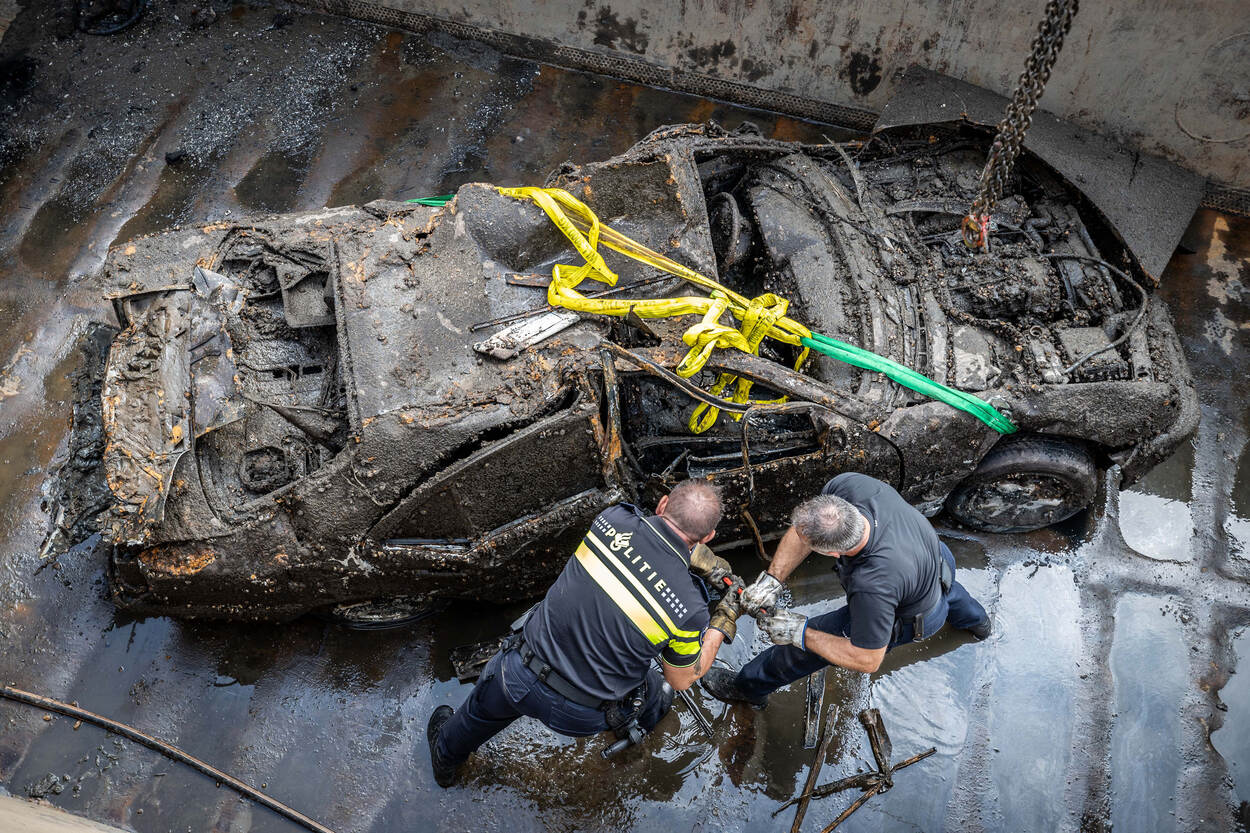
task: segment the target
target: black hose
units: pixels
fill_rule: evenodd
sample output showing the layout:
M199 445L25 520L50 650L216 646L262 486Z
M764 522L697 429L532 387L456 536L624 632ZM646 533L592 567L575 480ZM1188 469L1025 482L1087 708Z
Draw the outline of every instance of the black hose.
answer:
M76 706L10 687L0 687L0 697L91 723L156 751L172 759L188 765L249 798L316 833L333 833L332 830L220 770L171 745L127 725L82 709Z

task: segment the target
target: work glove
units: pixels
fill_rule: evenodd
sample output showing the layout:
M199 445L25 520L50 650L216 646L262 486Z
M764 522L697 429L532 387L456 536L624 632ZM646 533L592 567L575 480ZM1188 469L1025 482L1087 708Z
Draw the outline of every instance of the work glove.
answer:
M703 543L698 543L691 552L690 569L718 589L721 587L723 579L732 576L732 568L728 561L717 555Z
M808 622L807 617L789 610L780 610L770 616L758 619L758 624L769 636L775 645L792 645L801 649L805 649L805 633Z
M736 621L741 609L737 599L742 585L735 583L727 589L724 596L714 610L708 628L718 630L725 635L724 644L731 644L736 636Z
M741 606L745 611L753 616L757 616L762 609L773 610L781 593L782 583L777 579L766 572L761 572L754 583L749 586L743 593L741 599Z

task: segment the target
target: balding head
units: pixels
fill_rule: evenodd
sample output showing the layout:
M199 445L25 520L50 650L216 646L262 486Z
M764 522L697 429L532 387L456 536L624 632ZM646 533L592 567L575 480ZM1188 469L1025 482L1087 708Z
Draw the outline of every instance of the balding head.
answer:
M703 541L714 532L722 517L723 513L719 490L705 481L692 479L679 482L662 501L658 513L693 541Z
M863 538L867 521L853 506L843 499L833 495L820 495L799 505L792 514L792 526L813 550L820 552L838 552L845 553L855 548Z

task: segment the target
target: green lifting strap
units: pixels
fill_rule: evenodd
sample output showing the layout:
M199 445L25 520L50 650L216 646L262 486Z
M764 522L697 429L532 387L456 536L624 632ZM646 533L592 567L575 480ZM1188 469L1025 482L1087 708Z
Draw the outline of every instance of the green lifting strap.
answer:
M446 194L433 197L408 199L403 202L408 203L413 203L433 207L440 207L445 205L454 198L455 194Z
M861 368L882 373L900 385L946 403L972 415L1000 433L1009 434L1017 431L1017 427L1003 414L987 402L968 393L948 387L890 359L829 337L813 332L811 338L804 337L800 340L806 346L831 358Z

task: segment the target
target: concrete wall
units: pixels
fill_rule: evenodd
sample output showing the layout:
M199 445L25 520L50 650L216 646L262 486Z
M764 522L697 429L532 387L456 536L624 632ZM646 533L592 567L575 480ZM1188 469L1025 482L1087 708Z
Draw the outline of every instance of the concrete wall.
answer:
M914 62L1008 95L1024 64L1044 3L994 0L778 0L678 0L660 3L624 0L303 0L306 5L423 28L439 28L437 21L452 21L451 33L472 36L472 28L521 36L513 41L552 63L578 66L577 52L602 57L673 73L673 87L700 75L731 86L781 92L779 109L796 110L790 98L828 102L858 111L878 112L889 97L896 74ZM1187 4L1161 0L1086 0L1077 16L1041 106L1084 127L1110 136L1135 149L1164 157L1227 185L1250 189L1250 4L1245 0L1196 0ZM696 89L697 93L714 96L716 89ZM742 101L732 90L719 96ZM819 109L797 114L820 118ZM608 74L630 75L607 67Z
M48 804L31 802L15 797L0 795L0 830L27 833L125 833L118 828L104 825L87 819L72 815Z

